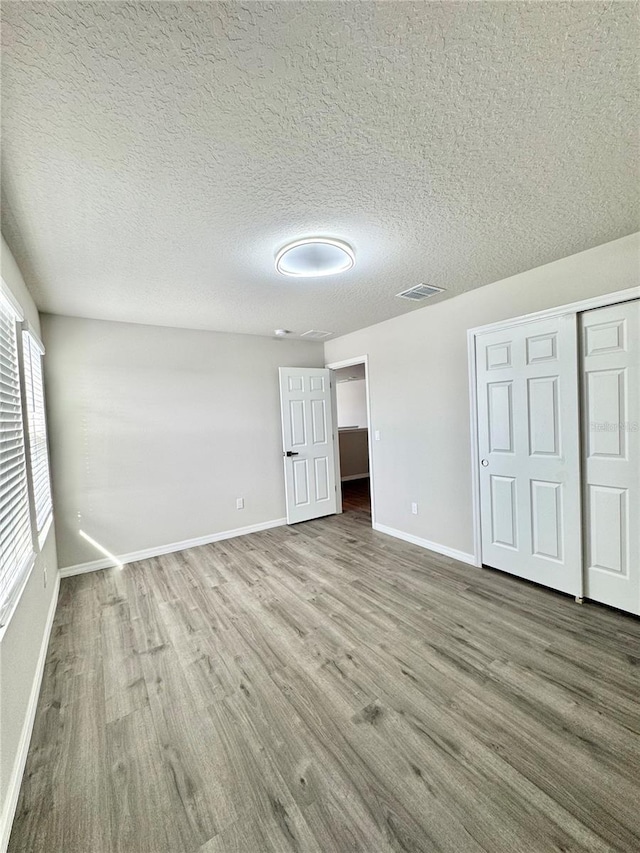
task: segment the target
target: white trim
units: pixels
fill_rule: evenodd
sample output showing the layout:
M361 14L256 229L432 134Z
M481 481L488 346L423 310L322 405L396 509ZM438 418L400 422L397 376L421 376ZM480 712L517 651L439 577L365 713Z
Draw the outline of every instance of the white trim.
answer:
M577 315L590 310L640 298L640 287L634 286L621 291L616 291L579 301L473 328L467 330L468 348L470 416L471 420L471 475L473 522L474 560L473 565L482 566L480 499L479 464L477 428L476 348L476 336L483 334L538 320L548 319L564 315L575 315L577 323Z
M367 364L368 359L368 355L363 355L324 365L327 369L336 370L360 364Z
M43 356L45 355L45 348L43 343L37 333L33 329L32 325L26 320L22 320L22 333L27 334L31 337L40 355Z
M365 479L369 479L369 473L363 473L361 474L357 474L349 475L341 477L341 482L344 482Z
M336 514L343 514L343 507L341 481L341 470L340 465L339 442L338 412L337 403L337 384L333 373L330 369L331 410L332 416L333 442L334 466L334 474L336 498Z
M55 584L43 635L40 651L28 704L14 764L7 787L3 810L0 819L0 851L6 853L16 808L31 739L42 681L50 637L57 606L60 581L60 577L56 576Z
M77 575L115 567L125 564L122 562L117 562L108 558L102 558L97 560L62 568L59 571L61 579ZM149 556L155 556L155 554Z
M11 289L2 277L0 277L0 293L5 299L11 308L15 316L16 321L20 323L24 321L24 312L22 307L14 295Z
M13 616L20 602L23 593L27 585L37 559L37 555L33 550L26 560L20 574L20 580L9 599L10 603L4 615L0 624L0 643L7 630Z
M53 523L53 512L52 509L43 525L42 530L38 534L38 538L39 552L42 552Z
M377 531L382 533L405 541L428 550L432 551L470 565L475 565L474 559L474 555L424 539L397 529L380 524L374 524L373 528Z
M468 355L470 410L471 472L473 543L473 565L481 568L482 562L480 503L479 499L480 495L478 433L477 402L476 357L476 341L475 334L470 330L468 334Z
M61 568L59 575L63 578L114 567L119 567L142 560L212 543L218 541L245 535L285 525L287 519L281 518L265 522L182 541L154 547L109 558L105 558Z
M493 323L469 329L467 334L483 334L534 321L548 319L567 314L578 313L618 303L640 298L640 287L636 286L626 289L547 309L518 316Z
M375 528L375 500L373 448L372 436L373 438L371 404L370 381L369 359L367 354L324 365L331 370L337 370L342 368L361 364L365 364L365 383L367 416L368 446L370 489L371 515L372 527ZM336 458L339 461L339 445L338 440L339 432L336 419L335 440L334 438Z

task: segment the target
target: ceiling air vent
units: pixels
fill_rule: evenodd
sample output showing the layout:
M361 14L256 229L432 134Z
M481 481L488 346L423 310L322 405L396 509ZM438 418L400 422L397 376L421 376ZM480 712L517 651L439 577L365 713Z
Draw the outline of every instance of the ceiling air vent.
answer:
M399 293L395 296L414 301L419 301L425 299L438 293L443 292L443 288L441 288L425 284L419 284L419 285Z
M334 333L329 331L313 330L309 330L301 335L300 337L315 340L320 340L328 337Z

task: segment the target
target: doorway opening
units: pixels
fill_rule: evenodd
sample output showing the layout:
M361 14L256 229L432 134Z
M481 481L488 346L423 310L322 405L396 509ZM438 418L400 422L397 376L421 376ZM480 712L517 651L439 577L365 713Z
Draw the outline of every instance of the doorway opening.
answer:
M340 488L343 513L355 513L372 524L372 493L370 431L370 413L366 356L352 361L328 365L332 372L332 383L334 390L334 398L336 430L336 479Z

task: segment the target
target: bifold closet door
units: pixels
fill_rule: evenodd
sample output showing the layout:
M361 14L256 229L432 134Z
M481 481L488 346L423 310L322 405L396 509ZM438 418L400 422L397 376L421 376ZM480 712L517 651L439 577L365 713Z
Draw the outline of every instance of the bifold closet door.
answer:
M640 301L636 300L587 312L581 315L583 384L584 491L586 547L585 595L590 598L640 615Z
M577 334L575 314L546 320L519 324L509 328L476 336L476 361L480 491L481 497L482 560L485 564L574 595L582 595L581 518Z

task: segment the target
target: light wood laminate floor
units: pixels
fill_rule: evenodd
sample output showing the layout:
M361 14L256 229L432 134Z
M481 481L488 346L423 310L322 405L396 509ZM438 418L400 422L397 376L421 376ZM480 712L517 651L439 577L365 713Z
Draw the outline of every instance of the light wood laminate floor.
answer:
M352 513L282 528L63 581L31 746L9 850L13 853L315 853L438 851L457 853L640 851L640 621L592 604L578 605L571 599L489 570L475 569L372 531L367 513Z

